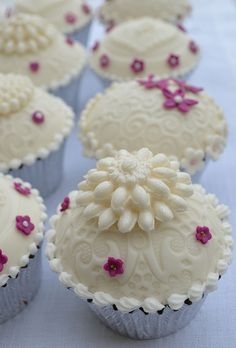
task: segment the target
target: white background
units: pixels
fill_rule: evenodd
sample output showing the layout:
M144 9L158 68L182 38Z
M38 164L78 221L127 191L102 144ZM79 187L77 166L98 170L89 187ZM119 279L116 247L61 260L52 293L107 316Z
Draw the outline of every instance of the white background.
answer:
M103 326L86 305L60 284L56 275L49 270L45 257L43 263L43 279L41 287L33 303L22 313L12 320L0 326L0 348L50 348L77 347L81 348L132 347L150 347L173 348L177 347L206 348L236 348L236 267L235 262L220 282L218 291L210 294L202 309L192 323L186 328L171 336L158 340L146 342L137 342L117 335ZM201 183L211 192L215 193L221 201L230 206L232 211L232 221L234 228L236 224L236 92L236 5L230 0L192 0L194 8L193 15L187 24L190 33L202 47L202 60L198 68L191 78L193 84L204 87L216 100L223 108L229 124L230 134L228 146L224 154L217 163L212 163L207 169ZM66 153L64 180L59 190L46 201L49 215L54 213L57 205L70 190L74 189L88 169L94 165L93 161L83 158L80 144L76 141L76 131L70 137ZM101 32L95 24L92 33L93 38ZM89 81L85 81L83 87L84 92L89 86ZM92 0L93 4L98 2L96 0Z

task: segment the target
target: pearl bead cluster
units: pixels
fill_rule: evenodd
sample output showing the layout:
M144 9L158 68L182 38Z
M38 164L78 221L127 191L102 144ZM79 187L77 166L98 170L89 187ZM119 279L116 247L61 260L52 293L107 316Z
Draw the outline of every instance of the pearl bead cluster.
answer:
M55 32L52 26L45 23L43 19L32 16L33 17L23 14L19 14L1 22L0 27L0 52L9 55L14 54L18 54L22 55L28 53L36 52L49 46L53 40Z
M8 115L12 113L17 112L27 105L31 99L33 94L34 88L32 83L29 78L23 76L11 75L12 74L6 75L0 75L0 116Z

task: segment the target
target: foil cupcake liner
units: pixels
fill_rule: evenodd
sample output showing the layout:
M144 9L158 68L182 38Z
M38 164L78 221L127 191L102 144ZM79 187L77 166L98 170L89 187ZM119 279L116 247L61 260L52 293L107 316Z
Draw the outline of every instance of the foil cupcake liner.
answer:
M51 152L48 157L44 158L38 158L36 162L32 165L22 165L20 168L11 170L7 173L15 177L20 178L24 181L29 182L34 188L38 189L40 193L43 198L47 197L53 193L58 187L62 179L63 171L63 158L64 156L65 140L58 150Z
M206 297L205 295L200 301L193 303L185 303L181 310L175 311L166 306L162 313L147 314L142 309L138 309L130 313L124 313L118 310L114 310L112 305L101 307L93 303L89 303L89 305L92 310L104 324L107 327L121 335L134 339L142 340L146 340L160 338L174 333L188 325L200 309Z
M29 263L25 268L21 268L17 278L13 279L14 278L9 279L5 286L0 288L0 324L1 324L14 317L19 313L26 308L28 304L32 301L38 290L40 286L42 269L41 264L41 247L34 257L32 257Z
M78 117L78 114L80 109L79 94L80 86L83 74L83 72L81 72L81 73L77 78L73 78L70 83L65 86L62 86L56 89L52 90L49 89L48 92L53 95L60 98L68 105L74 110L76 117Z
M88 24L81 29L72 33L68 34L67 35L72 38L76 41L80 42L81 43L86 47L87 45L89 36L92 23L92 21L91 20Z

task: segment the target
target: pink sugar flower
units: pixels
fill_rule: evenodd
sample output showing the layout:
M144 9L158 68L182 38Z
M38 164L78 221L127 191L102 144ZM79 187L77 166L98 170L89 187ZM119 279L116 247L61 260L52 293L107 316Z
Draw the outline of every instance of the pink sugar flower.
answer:
M116 259L113 257L108 257L108 259L106 263L104 264L103 269L109 273L110 277L115 277L124 273L124 262L120 259Z
M199 48L197 44L193 41L190 41L189 46L189 48L192 53L197 54L199 50Z
M105 54L103 54L100 58L100 66L103 68L107 68L110 64L110 58Z
M66 36L65 41L69 46L73 46L75 43L75 42L71 37L67 37Z
M30 69L32 73L37 73L40 69L40 64L37 62L31 62L29 65L29 69Z
M151 89L158 88L158 82L155 78L154 75L149 75L146 79L142 80L139 80L138 82L139 84L147 89Z
M60 212L64 212L69 209L70 205L70 199L69 197L65 197L62 203L61 204Z
M144 71L145 67L145 64L143 60L139 59L134 59L131 65L130 66L131 70L136 74L138 74Z
M212 238L212 235L208 227L204 226L203 227L199 226L197 226L196 231L196 235L195 233L196 240L202 243L203 244L207 244L209 240L213 239Z
M99 41L95 41L92 47L92 51L95 51L93 52L97 51L100 45L100 42Z
M16 216L16 226L17 230L21 232L22 233L27 236L31 234L31 233L35 228L34 224L31 221L31 220L29 216Z
M82 3L82 9L84 13L88 15L89 13L90 15L91 10L88 4L84 3L83 5Z
M175 68L179 66L180 64L180 57L178 55L174 54L170 54L167 60L167 62L171 68Z
M167 109L172 109L176 108L183 113L186 113L191 110L189 109L198 103L198 101L191 99L185 98L185 94L183 90L179 89L177 91L173 92L172 92L168 90L163 90L163 93L166 98L166 100L163 105Z
M73 12L69 12L65 14L65 20L68 24L72 25L76 23L77 22L77 18L76 14L73 13Z
M14 182L14 186L15 190L21 194L21 195L25 196L29 196L31 194L31 190L30 188L23 185L22 183L18 182Z
M2 272L5 264L8 262L8 257L5 255L4 255L2 250L0 248L0 272Z
M39 125L40 124L44 123L45 119L45 118L44 114L40 111L37 111L33 112L32 116L32 120L34 123Z

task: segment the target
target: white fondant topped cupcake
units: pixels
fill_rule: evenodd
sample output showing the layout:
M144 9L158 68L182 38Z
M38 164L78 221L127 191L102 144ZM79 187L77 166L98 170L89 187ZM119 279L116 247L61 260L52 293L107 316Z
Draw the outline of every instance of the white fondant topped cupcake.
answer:
M128 312L141 308L148 313L155 313L163 310L166 305L175 310L180 309L186 301L200 301L203 295L216 289L219 277L225 272L231 260L233 244L230 225L227 221L229 212L227 207L219 204L215 196L207 194L201 186L193 186L188 174L179 171L179 163L162 154L153 155L148 149L144 148L132 154L124 150L119 151L115 157L109 157L98 161L96 168L89 171L84 180L79 186L79 190L71 193L59 208L58 213L52 220L53 230L49 232L47 251L51 268L60 274L60 280L64 285L73 289L77 295L99 307L115 305L118 310Z
M119 25L112 30L103 38L101 42L96 42L93 47L90 58L91 67L101 76L110 80L115 80L134 79L152 74L162 77L173 76L184 76L190 72L196 67L199 57L199 48L189 36L172 25L161 21L150 18L139 18L141 19L132 20Z
M14 179L9 176L4 176L0 174L0 252L0 287L4 286L7 282L9 278L16 278L21 268L29 264L30 258L36 254L43 238L44 227L43 223L46 217L45 208L39 195L37 190L32 189L30 185L25 183L18 179ZM9 303L13 300L9 299Z
M35 163L37 159L43 159L49 156L50 153L56 151L61 145L73 126L73 112L63 101L34 86L28 77L24 76L9 74L0 74L0 171L9 172L9 170L16 169L24 165L31 165Z
M17 12L22 12L35 15L38 15L44 18L53 24L61 31L64 33L70 33L83 28L92 18L92 13L90 8L86 2L81 0L42 0L38 1L32 0L17 0L15 8Z
M85 52L82 46L71 39L65 37L46 21L40 17L23 14L16 15L1 21L0 26L0 73L10 73L23 74L29 76L34 83L38 86L50 89L56 89L59 87L67 85L73 78L78 76L85 64Z
M190 13L191 9L190 4L188 0L144 0L107 0L101 7L99 13L100 17L102 21L109 25L116 24L132 19L138 18L144 16L160 19L171 22L176 22L182 20Z
M149 147L154 153L162 152L168 155L177 157L181 163L181 167L191 174L203 169L205 160L209 158L217 160L224 149L227 138L227 125L222 111L215 103L202 89L191 86L181 81L170 79L158 80L152 76L137 81L121 82L114 83L104 94L100 94L90 101L82 114L80 122L80 137L84 146L85 155L100 158L114 154L118 150L125 148L129 151L133 151L145 146Z

